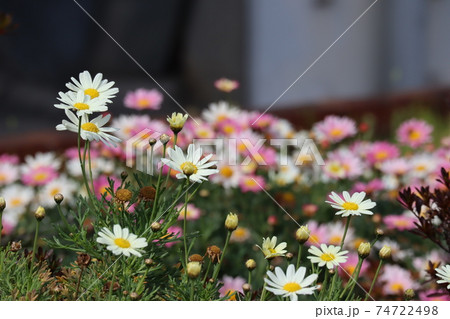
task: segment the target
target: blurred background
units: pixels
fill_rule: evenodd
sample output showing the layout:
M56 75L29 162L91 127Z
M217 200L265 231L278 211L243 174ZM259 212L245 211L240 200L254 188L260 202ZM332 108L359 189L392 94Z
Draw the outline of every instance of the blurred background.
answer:
M211 102L226 98L248 109L266 110L375 0L227 0L76 0L3 0L0 4L0 108L0 152L30 152L65 146L64 134L56 133L54 127L61 122L61 111L53 107L58 92L67 90L64 84L84 70L103 73L107 79L115 81L121 91L109 110L115 115L133 112L123 106L123 98L127 91L143 87L149 89L158 87L132 59L123 52L115 40L185 108L192 114L198 114ZM345 114L357 118L373 117L377 119L379 132L386 130L386 122L400 113L435 115L448 126L450 79L450 43L447 38L450 31L450 0L379 0L270 110L276 114L290 119L298 126L306 127L327 114ZM238 80L241 88L227 95L215 89L213 82L222 77ZM153 117L181 110L166 94L161 110L149 114ZM114 41L82 11L81 6L113 37Z

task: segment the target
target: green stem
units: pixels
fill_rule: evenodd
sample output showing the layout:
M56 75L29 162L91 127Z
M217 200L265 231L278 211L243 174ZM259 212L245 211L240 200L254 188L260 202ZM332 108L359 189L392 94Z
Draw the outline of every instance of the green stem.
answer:
M190 301L194 301L194 280L191 279L190 282L191 280L190 295Z
M353 291L353 288L355 284L358 279L359 275L363 260L362 258L359 258L357 265L354 272L350 277L340 296L339 295L339 299L342 299L344 296L346 291L350 288L352 288L350 294L349 292L349 297Z
M117 267L118 262L117 259L113 267L113 272L110 286L108 296L108 301L111 301L112 297L113 287L114 287L114 283Z
M203 280L203 282L206 282L207 277L210 269L211 263L210 259L208 263L208 264Z
M326 294L327 296L327 292L326 287L328 284L330 274L327 268L325 271L325 275L321 290L321 293L323 290L325 296Z
M73 299L77 300L78 298L79 291L82 277L83 275L84 267L81 268L80 276L79 276L76 288L75 298Z
M61 208L59 203L57 203L57 209L60 216L60 217L64 223L68 230L72 229L71 228L66 218L62 212Z
M88 158L88 162L89 172L90 180L93 193L94 191L94 186L92 170L91 158L90 147L90 141L86 141L87 146Z
M150 219L153 220L155 215L156 209L158 202L160 193L161 181L162 174L164 165L163 165L162 161L161 163L160 171L159 173L156 190L155 197L152 210L151 217ZM166 145L163 145L163 158L165 158L166 150Z
M186 221L187 219L187 206L189 198L188 197L189 193L187 190L185 193L185 204L183 220L183 237L185 256L185 264L187 267L188 261L188 256L187 239L187 225Z
M302 252L303 245L301 244L299 244L298 253L296 267L296 269L298 269L300 265Z
M222 255L218 264L217 267L215 267L213 275L213 277L212 277L214 281L217 279L222 263L224 259L224 258L227 248L231 235L232 231L228 231L224 247L222 253Z
M374 277L372 282L368 293L367 293L365 298L364 301L367 301L373 289L377 278L383 262L383 260L380 260L379 264Z
M353 216L349 215L351 216L348 216L347 221L345 227L344 233L342 239L340 247L342 250L346 236L350 223L351 217Z
M77 143L78 153L81 171L82 171L83 180L90 199L94 206L94 202L90 189L87 179L85 169L83 158L81 154L81 126L82 118L80 115L79 119L78 132Z
M169 179L170 179L171 168L169 166L169 168L166 178L165 183L165 187L167 187ZM177 143L177 141L178 133L174 133L174 143L173 148L174 150Z
M34 241L33 246L33 260L37 259L36 258L37 248L38 237L39 231L40 221L36 221L36 225Z
M264 279L264 283L263 288L261 294L260 301L264 301L265 297L266 289L267 284L265 280ZM270 262L271 261L267 260L268 264L266 269L266 273L268 273L267 272L270 268ZM266 274L264 275L266 276Z
M0 214L0 248L1 246L2 232L3 228L2 219L3 211L1 211Z
M335 268L335 272L333 276L331 284L328 295L328 299L331 299L332 295L332 293L333 293L337 278L338 274L337 268L336 270Z

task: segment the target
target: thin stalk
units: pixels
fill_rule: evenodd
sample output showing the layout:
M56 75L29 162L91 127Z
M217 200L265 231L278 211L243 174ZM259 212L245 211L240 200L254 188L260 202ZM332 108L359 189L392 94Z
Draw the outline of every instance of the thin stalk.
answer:
M349 296L353 290L355 283L358 279L359 275L363 260L362 258L359 258L357 265L355 269L354 273L349 279L344 289L339 297L339 299L342 299L344 296L346 291L350 288L352 288L350 293Z
M344 233L342 239L340 247L342 250L346 236L350 223L350 222L352 215L350 215L349 217L348 215L347 221L345 227Z
M185 255L185 265L189 264L188 263L188 256L187 239L187 229L186 231L187 225L186 221L187 219L187 206L189 198L188 197L188 191L186 191L185 194L185 204L183 220L183 234L184 234L183 238Z
M161 163L160 171L159 173L156 190L155 197L152 210L151 216L151 220L155 219L154 218L154 216L158 202L159 196L160 194L161 180L163 168L164 165ZM166 145L163 145L163 158L165 158L166 150Z
M82 118L80 115L79 120L78 130L77 143L78 153L81 171L82 171L83 179L89 197L93 205L94 205L94 203L90 189L87 179L85 169L83 158L81 154L81 124Z
M214 281L216 280L220 270L227 248L231 235L232 231L228 231L224 247L222 251L222 255L218 264L217 267L215 267L213 275L213 277L212 277Z
M61 208L59 203L57 203L57 209L60 216L60 217L64 223L68 230L72 229L71 228L66 218L62 212Z
M335 268L335 272L332 279L331 285L329 290L328 299L331 299L332 293L334 289L336 282L338 274L338 272Z
M80 276L79 276L76 288L75 298L73 299L77 300L78 298L79 291L81 280L83 275L84 267L81 267L81 269Z
M327 292L326 287L328 284L330 274L327 268L325 271L325 275L323 283L321 289L321 293L323 290L325 296L326 294L327 296Z
M111 301L112 297L113 287L114 287L114 283L117 267L117 259L113 267L113 272L112 276L111 283L109 290L108 297L108 301Z
M190 301L194 301L194 280L191 279L190 282L191 280L190 295Z
M34 241L33 246L33 260L37 259L36 258L37 248L38 237L39 231L40 221L36 221L36 225Z
M211 263L211 262L209 259L208 265L206 269L205 276L204 274L203 282L206 282L207 277L210 269Z
M169 168L166 178L165 183L165 187L167 187L169 179L170 179L171 168L169 166ZM174 150L177 143L177 141L178 133L174 133L174 143L173 148Z
M301 244L299 244L298 253L296 267L296 269L298 269L300 265L302 252L303 245Z
M383 262L383 260L380 260L378 267L375 274L372 282L368 293L367 293L365 298L364 301L367 301L373 289L377 278Z
M2 220L3 211L1 211L0 214L0 245L1 247L2 232L3 229Z
M90 141L86 141L87 147L88 157L88 161L89 173L91 185L93 191L93 193L95 189L94 186L92 170L91 158L90 147Z
M267 283L264 279L264 283L263 288L261 294L260 301L264 301L265 297ZM267 272L270 268L270 262L271 261L267 260L268 263L266 269L266 274Z

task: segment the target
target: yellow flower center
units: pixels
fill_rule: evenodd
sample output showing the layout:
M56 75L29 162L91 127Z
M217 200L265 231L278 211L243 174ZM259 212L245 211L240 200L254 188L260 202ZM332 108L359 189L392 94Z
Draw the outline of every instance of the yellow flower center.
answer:
M90 122L89 122L82 124L81 127L83 130L92 132L97 133L99 132L99 128L94 124Z
M6 175L4 174L0 174L0 181L3 181L1 182L6 181Z
M416 168L417 171L422 171L426 170L426 165L422 165L424 164L420 165L417 165Z
M233 232L234 237L242 238L246 237L247 233L247 230L245 228L239 227Z
M415 130L411 130L409 134L409 138L414 141L414 140L418 140L421 136L420 132Z
M390 286L393 291L404 291L403 285L400 283L392 283L394 284L390 284L392 285Z
M342 135L342 133L343 133L341 129L336 128L332 130L331 129L330 135L334 137L338 137Z
M275 250L276 249L271 248L267 249L269 250L271 254L274 254L278 252Z
M235 132L235 131L234 127L230 125L226 125L223 129L226 134L231 134Z
M85 110L89 109L89 105L85 103L76 103L74 104L74 108L75 108L79 110Z
M343 204L342 205L343 209L348 210L358 210L359 206L355 203L351 202L347 202Z
M332 163L334 164L330 164L329 169L330 171L334 173L338 173L342 171L343 170L342 166L341 166L337 163Z
M180 165L181 170L186 174L187 173L196 174L198 170L197 166L195 165L191 162L185 162Z
M233 175L233 171L229 166L225 166L221 168L220 173L223 176L227 178L229 178Z
M324 261L328 262L331 261L335 259L335 256L333 254L329 253L326 253L322 254L320 258Z
M59 188L55 188L51 190L50 194L51 196L55 196L56 194L60 193L60 189Z
M406 220L396 220L394 223L395 226L402 227L406 227L410 225L410 223Z
M309 239L310 242L314 244L318 243L322 242L321 241L320 237L316 234L310 234Z
M92 99L93 99L99 96L99 92L95 89L93 88L89 88L84 91L85 95L89 95L91 98Z
M15 198L10 201L12 207L19 206L22 202L20 198Z
M44 172L40 172L33 176L35 181L40 181L38 182L45 180L48 176L48 174Z
M245 181L246 186L253 187L257 185L257 183L252 179L250 178Z
M125 239L121 238L118 238L114 240L114 243L121 248L129 248L131 246L129 241Z
M388 153L385 151L380 151L376 153L375 156L376 160L383 160L387 158L388 157Z
M283 287L283 289L289 292L295 292L303 288L297 283L295 282L288 282L290 283L286 283Z
M232 295L228 300L232 301L236 301L236 295L235 293L234 295L235 291L234 289L228 289L225 293L225 295Z
M337 245L340 244L340 243L342 239L342 237L338 235L335 235L331 237L329 241L329 243L333 245Z
M151 104L149 102L147 99L143 98L142 98L137 101L137 105L142 108L143 107L145 107Z

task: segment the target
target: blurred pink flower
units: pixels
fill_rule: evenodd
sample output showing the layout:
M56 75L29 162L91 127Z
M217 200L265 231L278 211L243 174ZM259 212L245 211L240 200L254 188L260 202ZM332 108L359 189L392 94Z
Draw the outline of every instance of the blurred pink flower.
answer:
M180 238L183 234L182 228L178 226L174 225L172 226L170 226L167 230L167 234L164 239ZM171 242L165 243L165 246L169 248L173 246L179 242L180 241L173 241Z
M149 90L141 88L134 91L131 91L126 94L124 101L125 106L132 109L143 110L145 109L156 110L160 109L161 104L163 100L163 96L158 90L154 89Z
M231 92L239 87L239 82L235 80L231 80L227 78L220 78L214 82L214 86L219 90L227 93Z
M331 178L337 179L342 178L354 178L358 177L362 175L364 169L364 165L361 159L348 149L339 149L328 154L328 158L326 162L324 167L324 171L327 176Z
M96 195L98 199L101 199L103 194L107 195L104 197L108 200L112 198L111 194L106 189L110 187L108 180L108 177L114 182L114 192L117 190L120 185L121 181L117 178L113 176L109 176L102 175L93 181L94 187L94 194Z
M378 282L384 282L383 288L383 292L386 294L402 295L406 289L415 289L419 286L412 277L409 271L397 265L386 264L382 269L382 273L379 277Z
M450 295L445 291L432 290L429 290L425 291L419 292L419 300L422 301L450 301Z
M192 204L187 204L187 207L186 220L196 220L200 218L201 214L201 212L199 208ZM179 220L183 220L185 215L185 209L183 208L180 212L178 219ZM175 208L177 211L181 209L184 205L185 204L180 204L175 207Z
M321 142L326 141L331 143L335 143L340 141L348 137L354 136L357 132L356 126L354 121L347 117L342 117L331 115L328 116L322 121L315 124L312 129L317 139Z
M415 223L416 219L412 214L408 213L409 214L397 215L388 215L384 217L383 216L383 221L385 224L387 229L404 231L402 230L410 230L415 228L414 221Z
M222 133L226 136L231 136L237 134L239 134L243 129L239 122L234 119L229 118L219 122L217 126L221 133Z
M16 181L19 177L19 167L15 164L8 162L0 162L0 186L10 184Z
M398 147L388 142L381 141L377 142L374 142L370 147L368 150L367 154L367 158L370 163L373 164L381 163L385 161L391 159L396 158L399 156L399 152Z
M338 270L341 277L346 279L348 280L349 279L349 275L352 275L356 268L359 259L358 254L354 253L350 253L346 256L348 256L348 258L346 262L341 264ZM367 262L363 262L360 272L360 276L363 275L368 268L369 266Z
M245 175L241 177L239 184L240 187L242 192L258 192L262 191L262 188L264 188L266 184L264 178L260 176L254 175Z
M313 245L318 247L323 243L327 243L328 241L328 230L325 224L321 225L319 225L316 221L312 220L307 223L308 228L310 231L310 235L308 241L304 244L309 245Z
M394 158L396 159L391 159L387 160L382 163L381 164L379 168L384 174L393 175L404 175L409 170L410 166L405 158Z
M7 154L1 154L0 157L0 163L4 163L17 164L19 163L19 157L15 155Z
M417 147L422 145L431 141L431 134L433 130L433 127L429 125L429 124L422 120L414 119L410 119L410 120L403 122L400 126L397 131L397 140L401 143L407 145L411 147Z
M246 281L244 278L240 277L235 277L235 278L228 276L225 275L222 280L223 282L223 286L219 289L220 297L224 297L228 294L239 293L237 292L243 293L243 288L242 290L243 283L244 285ZM236 299L235 295L228 299L231 300L235 301Z
M353 193L356 192L362 192L362 191L368 194L369 194L380 191L384 189L384 184L382 180L378 179L374 179L368 183L358 182L355 183L351 192Z
M58 173L51 167L38 167L36 168L29 168L26 173L25 172L22 176L22 181L25 185L32 186L40 186L45 185L49 182L58 177Z

